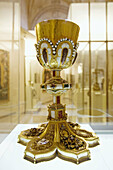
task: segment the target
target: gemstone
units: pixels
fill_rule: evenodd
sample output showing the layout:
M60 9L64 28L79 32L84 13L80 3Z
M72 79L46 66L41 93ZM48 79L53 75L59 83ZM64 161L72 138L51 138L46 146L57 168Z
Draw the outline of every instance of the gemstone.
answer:
M45 88L44 84L43 86L42 84L41 88Z
M54 88L57 86L54 84L52 84L51 87Z
M69 87L69 85L68 84L64 84L64 88Z
M62 111L58 111L58 116L59 118L63 118Z
M73 140L76 138L73 136L71 136L70 139Z
M44 62L47 63L47 52L46 48L44 48L42 53L43 55Z
M68 49L66 48L64 48L62 53L63 53L61 61L63 65L65 61L68 53Z

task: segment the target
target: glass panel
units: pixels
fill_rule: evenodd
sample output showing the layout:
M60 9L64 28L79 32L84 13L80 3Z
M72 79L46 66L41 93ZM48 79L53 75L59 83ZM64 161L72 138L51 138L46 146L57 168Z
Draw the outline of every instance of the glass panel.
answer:
M14 18L14 40L19 40L19 36L20 22L20 8L19 3L15 3L14 8L15 9L14 12L15 13Z
M12 38L12 30L13 16L13 7L12 3L8 2L10 3L4 2L0 2L0 39L3 40L11 40Z
M113 3L108 3L108 40L113 40Z
M70 122L71 121L77 122L76 121L84 123L89 122L89 97L88 93L89 89L89 47L88 43L79 43L78 54L77 60L76 60L74 65L67 71L67 68L66 71L65 70L67 76L69 77L70 74L71 78L70 81L72 85L72 91L69 92L64 95L66 96L67 94L67 98L73 99L71 101L71 108L68 113L69 113ZM69 79L68 80L69 82ZM66 103L67 105L67 102Z
M7 132L13 129L16 124L17 126L17 124L19 120L19 95L19 70L19 41L13 42L14 32L12 28L14 24L14 20L13 19L15 14L13 12L13 3L5 2L0 2L0 131L5 132ZM19 33L19 27L18 29L18 35ZM18 25L20 24L15 23Z
M34 56L30 57L28 55L25 59L26 71L26 111L28 111L34 108L36 108L36 105L38 101L39 103L40 95L40 90L41 92L40 86L41 82L40 81L40 68L41 70L40 66L41 67L38 62L36 58Z
M10 80L11 84L10 89L10 102L12 109L12 113L14 113L13 120L14 118L13 122L14 121L13 123L17 124L18 122L19 111L18 113L19 106L18 103L19 105L19 83L18 85L19 81L19 67L18 62L19 64L18 60L19 62L19 50L18 52L19 48L18 43L16 43L12 42L12 55L10 57Z
M77 117L78 121L82 123L86 123L89 122L89 47L88 43L80 43L79 52L79 56L77 61L78 65L78 82L79 86L78 84L79 90L78 88L78 93L77 100L76 98L78 104L77 105Z
M79 41L84 40L89 40L89 30L88 15L88 4L86 3L74 3L72 4L71 5L69 11L69 13L68 18L80 26Z
M91 40L105 40L106 38L106 18L105 13L106 15L105 10L105 3L91 3L90 14L91 12L90 21L91 26L90 24L91 30Z
M91 98L92 104L91 102L92 107L91 112L91 122L98 123L106 123L106 44L102 42L100 43L91 43L91 84L92 82L91 89Z
M36 57L36 52L34 44L36 43L36 37L32 38L29 38L29 32L28 35L26 33L25 46L25 82L26 86L25 89L26 107L26 113L23 118L23 119L20 120L25 123L26 121L26 116L28 112L29 114L29 116L27 116L29 122L32 123L34 123L47 121L47 117L48 113L47 108L48 104L52 102L52 95L48 94L46 91L42 91L42 90L40 87L40 85L44 83L45 81L51 77L51 71L46 69L45 71L42 66L39 63ZM31 114L34 113L36 114Z
M25 38L25 54L26 58L27 56L31 57L36 56L36 52L35 45L33 45L37 43L36 42L35 38L30 38L32 39L28 38ZM29 37L28 35L30 34L26 35Z
M35 38L29 39L31 38L26 38L25 41L25 75L26 81L25 79L26 89L26 113L35 107L36 102L38 102L40 97L39 98L40 90L40 74L39 70L41 69L39 64L35 56L36 56L36 52L34 44L35 44Z
M112 43L108 43L108 51L109 49L108 54L108 62L109 60L108 65L108 78L109 82L108 91L109 99L108 97L109 101L108 99L109 103L109 115L110 115L109 119L108 119L110 124L113 124L113 41Z
M113 120L111 116L113 116L112 97L112 83L113 85L112 78L112 73L113 63L112 59L113 47L113 43L108 43L108 60L107 62L106 59L106 44L100 41L107 41L106 40L106 3L102 2L103 3L90 3L90 19L91 37L91 41L99 41L101 42L99 43L91 43L91 77L89 77L89 72L88 73L88 82L85 78L87 70L89 71L89 63L84 64L84 51L80 50L80 48L82 49L82 44L84 47L84 43L80 43L80 45L79 50L79 57L78 57L75 65L78 70L74 70L73 67L66 70L66 78L69 73L75 75L77 74L76 78L77 86L76 90L75 90L77 93L73 93L72 92L73 96L76 94L76 99L73 100L77 109L77 115L78 113L78 109L82 109L84 110L89 107L89 102L86 108L84 101L86 104L85 99L85 95L83 91L86 91L85 90L85 82L89 85L89 78L91 78L91 94L92 95L88 94L90 99L86 101L91 101L91 111L86 113L91 114L91 122L106 124L107 119L112 124ZM89 40L88 33L89 35L88 22L88 4L75 4L73 3L70 7L68 18L77 23L80 27L80 35L79 40ZM108 8L108 26L107 24L108 30L108 40L113 40L113 24L112 19L113 7L113 3L108 2L107 4ZM107 105L106 99L107 95L106 94L106 63L108 62L108 72L109 76L108 81L109 81L108 94L108 99L109 110L107 114L106 112L106 103ZM77 88L80 89L82 92L77 96L78 91L77 92ZM68 81L71 80L69 75ZM85 68L85 64L87 67L88 68Z

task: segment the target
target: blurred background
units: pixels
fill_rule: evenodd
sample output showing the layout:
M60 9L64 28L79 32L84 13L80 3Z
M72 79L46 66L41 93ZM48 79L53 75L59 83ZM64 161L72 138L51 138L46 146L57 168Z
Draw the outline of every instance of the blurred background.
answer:
M35 28L34 28L37 23L46 19L50 19L57 18L68 19L76 23L80 26L78 57L75 64L71 67L62 71L62 77L72 84L72 90L62 95L62 103L66 105L66 111L68 114L68 121L90 124L95 130L113 130L113 4L112 0L108 1L100 0L89 0L91 1L83 0L0 0L0 130L1 138L4 138L18 123L28 123L26 124L46 122L46 118L48 114L47 109L48 104L52 103L52 96L48 94L40 89L40 84L44 82L51 77L51 73L49 70L45 70L41 67L36 58L35 46L33 45L36 43Z

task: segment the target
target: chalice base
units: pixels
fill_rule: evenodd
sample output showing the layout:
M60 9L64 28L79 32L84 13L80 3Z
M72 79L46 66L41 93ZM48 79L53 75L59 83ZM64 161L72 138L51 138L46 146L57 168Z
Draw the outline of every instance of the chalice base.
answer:
M24 154L24 159L25 159L34 163L36 163L53 159L57 156L62 159L65 160L73 162L77 164L91 159L90 154L88 147L93 147L98 145L99 143L99 139L96 135L96 134L83 129L81 129L79 124L75 123L68 122L65 120L56 121L50 120L48 123L42 124L37 128L32 128L21 132L19 136L18 137L18 142L24 145L26 145L26 148Z

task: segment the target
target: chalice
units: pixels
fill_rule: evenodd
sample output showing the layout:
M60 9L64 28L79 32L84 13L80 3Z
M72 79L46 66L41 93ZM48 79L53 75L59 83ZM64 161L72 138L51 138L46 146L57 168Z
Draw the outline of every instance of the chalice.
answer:
M93 147L99 145L99 139L95 133L82 129L79 124L65 121L67 120L66 106L62 104L61 105L60 96L71 88L71 84L70 84L60 76L60 71L69 67L75 63L77 56L77 51L78 45L77 41L79 34L80 29L78 25L70 21L64 20L52 19L54 20L49 20L41 22L36 25L36 32L37 42L36 47L37 55L37 59L43 68L49 69L53 72L53 76L43 84L41 86L42 89L53 95L53 104L48 106L48 123L42 124L36 128L32 128L27 130L22 131L18 137L18 142L27 146L24 153L24 158L34 163L37 163L42 161L46 161L54 158L57 156L62 159L73 162L77 164L87 160L91 159L89 147Z

